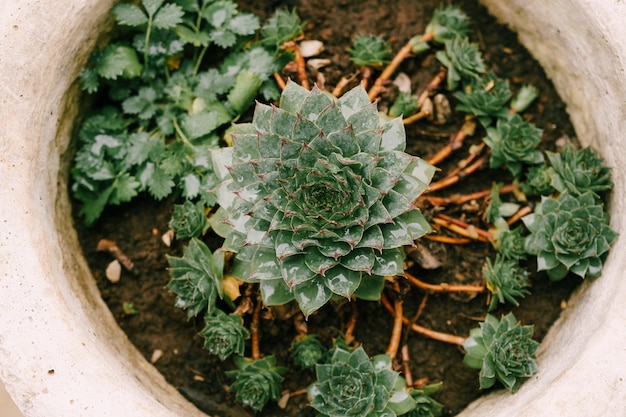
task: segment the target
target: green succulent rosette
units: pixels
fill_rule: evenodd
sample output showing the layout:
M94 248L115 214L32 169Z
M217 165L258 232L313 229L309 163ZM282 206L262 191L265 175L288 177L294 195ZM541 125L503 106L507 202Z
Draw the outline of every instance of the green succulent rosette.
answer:
M582 278L599 276L603 266L603 262L617 234L608 224L608 216L592 191L588 191L576 197L566 193L560 195L557 199L544 197L533 213L525 216L522 220L531 233L526 239L525 246L527 252L537 256L537 267L539 271L545 270L552 280L559 280L564 278L570 271Z
M480 369L479 380L481 389L486 389L491 387L499 380L510 392L517 392L523 380L535 374L538 370L535 360L536 351L540 344L532 339L533 331L533 326L520 324L511 312L499 319L488 313L484 322L470 331L470 335L462 345L465 350L464 363L475 369Z
M280 366L276 366L276 358L273 356L267 356L254 361L239 356L235 356L234 361L238 369L224 372L227 376L236 380L230 385L230 389L235 395L235 400L239 403L257 412L261 411L270 400L276 401L280 399L281 385L286 368Z
M168 226L174 231L177 238L180 239L188 239L194 237L199 237L205 233L209 227L209 223L204 211L206 206L201 202L195 203L195 204L188 200L181 204L174 205L172 216Z
M200 334L204 339L204 347L212 354L216 355L223 361L230 356L234 354L243 355L245 350L245 340L249 338L249 331L245 328L241 316L234 314L227 315L222 311L216 308L216 314L205 317L205 325Z
M456 109L463 112L476 116L483 126L489 126L492 122L493 118L505 118L509 116L509 111L506 107L507 102L511 99L512 95L507 81L498 77L493 73L489 73L481 78L474 78L464 85L464 88L453 95L460 102Z
M314 368L316 364L320 362L328 353L328 349L319 341L318 335L314 334L300 336L292 343L291 350L291 356L295 364L304 369L309 370Z
M493 261L488 258L483 266L482 273L485 278L486 286L491 294L491 298L488 310L490 311L496 308L498 304L508 302L516 306L520 305L518 299L530 293L528 289L530 283L529 276L529 272L519 266L517 260L507 259L498 253Z
M462 37L457 35L454 38L445 40L445 50L437 51L436 57L447 69L447 88L451 91L455 90L462 81L470 81L484 73L486 69L483 61L482 56L477 44L471 43L467 37Z
M378 355L370 359L362 346L351 352L346 351L340 348L335 349L330 364L317 364L316 369L317 381L308 388L308 393L311 399L310 406L320 412L320 417L393 417L404 414L415 408L416 402L406 390L406 384L403 378L391 368L391 360L389 355Z
M610 168L605 165L598 153L589 148L584 148L576 151L571 144L564 148L561 153L546 152L551 165L548 171L551 181L551 185L560 192L567 192L573 195L579 195L591 190L597 197L614 187L610 177Z
M385 276L403 273L404 247L431 230L423 215L412 203L428 186L436 169L421 159L405 153L405 132L400 118L380 123L375 103L370 103L364 88L359 86L337 99L315 87L310 92L290 81L281 96L280 107L258 104L251 124L235 126L232 147L214 152L214 167L223 180L216 193L220 208L212 220L213 229L225 238L224 248L237 253L230 273L246 282L259 282L265 305L283 304L295 299L306 316L316 311L335 295L373 300L379 299Z
M360 35L355 40L352 48L347 51L349 53L351 61L358 66L382 67L386 63L391 51L387 41L383 37L375 36L370 36Z
M544 162L543 154L537 148L541 140L542 131L536 127L531 123L524 121L520 115L516 114L508 119L498 119L496 126L487 129L487 135L483 140L491 150L490 165L491 168L498 168L505 165L515 177L519 177L522 171L523 165L534 165Z
M433 37L436 42L442 43L446 40L453 39L458 36L465 36L469 34L471 30L470 25L470 21L468 17L459 7L452 5L442 6L435 10L432 17L425 30L425 33L432 33Z

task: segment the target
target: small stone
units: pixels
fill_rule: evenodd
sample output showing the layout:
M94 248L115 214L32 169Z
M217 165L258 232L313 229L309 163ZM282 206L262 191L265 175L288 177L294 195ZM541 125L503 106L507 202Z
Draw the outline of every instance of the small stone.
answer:
M161 239L164 244L168 247L170 247L172 242L174 239L174 231L171 229L170 229L161 236Z
M307 66L314 70L319 70L319 69L329 65L333 62L329 59L315 58L307 61Z
M110 282L115 284L115 283L119 282L121 275L122 266L118 260L113 260L115 261L110 262L107 267L105 273L105 274L107 278Z
M155 363L163 356L164 352L160 349L155 349L152 354L150 360L153 365Z
M447 98L444 94L436 94L433 100L435 109L436 120L438 124L444 124L450 119L452 112L450 104Z
M411 93L411 82L410 78L406 73L402 72L397 75L398 76L394 79L393 84L397 86L399 91L405 93Z
M321 41L317 40L307 40L300 42L299 46L302 57L307 58L319 55L324 49L324 45Z

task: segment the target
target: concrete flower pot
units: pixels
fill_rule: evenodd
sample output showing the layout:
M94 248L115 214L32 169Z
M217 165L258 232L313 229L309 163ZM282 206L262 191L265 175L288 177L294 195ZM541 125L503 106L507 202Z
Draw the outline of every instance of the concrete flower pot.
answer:
M11 0L0 6L0 196L0 378L26 417L129 417L204 416L196 408L183 399L131 345L100 298L71 225L66 182L71 131L77 111L78 90L74 80L107 23L107 14L113 0ZM622 214L626 200L626 167L620 164L626 155L623 133L626 129L626 49L626 4L611 0L483 0L493 13L518 31L522 41L545 68L566 103L581 142L595 146L614 169L615 190L612 201L612 227L626 235ZM517 394L497 393L480 399L463 411L462 416L618 416L626 411L626 347L626 280L621 276L626 269L625 238L617 239L601 278L585 283L545 339L539 356L540 374L525 383Z

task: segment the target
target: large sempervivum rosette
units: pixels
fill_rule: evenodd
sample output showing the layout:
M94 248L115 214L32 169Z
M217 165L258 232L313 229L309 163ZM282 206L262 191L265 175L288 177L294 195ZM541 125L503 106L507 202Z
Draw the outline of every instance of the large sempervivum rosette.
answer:
M428 186L436 168L418 158L405 153L405 132L400 118L380 125L376 104L371 104L363 87L358 86L337 100L315 87L310 92L290 81L281 96L280 107L258 104L251 124L237 126L233 135L233 147L220 150L214 154L215 167L224 180L216 191L220 209L212 221L216 231L226 238L224 248L237 253L231 273L247 282L259 282L264 304L269 305L281 304L295 299L306 316L322 307L334 294L346 297L354 296L376 301L380 296L385 276L403 273L403 248L429 231L430 227L421 213L412 203Z

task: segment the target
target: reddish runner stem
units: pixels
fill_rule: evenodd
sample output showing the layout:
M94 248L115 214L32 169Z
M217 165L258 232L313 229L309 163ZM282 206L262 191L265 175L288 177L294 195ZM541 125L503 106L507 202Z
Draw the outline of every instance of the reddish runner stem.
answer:
M510 226L520 220L525 216L531 213L533 211L532 210L529 206L525 206L520 209L512 216L507 220L507 224Z
M452 292L475 293L481 293L485 291L485 286L467 285L451 285L446 283L436 284L429 284L424 282L420 280L416 277L407 272L404 273L404 274L408 281L415 286L420 289L430 292L448 293Z
M436 223L466 237L473 239L487 242L491 240L492 236L488 231L478 228L463 221L441 213L440 213L432 220Z
M428 329L414 323L410 326L413 331L429 338L447 343L458 345L462 345L466 338L461 337ZM381 301L384 307L393 314L395 310L385 295L383 294L381 297ZM405 317L402 319L404 324L409 324L409 320Z
M460 148L464 140L467 136L471 136L474 132L476 127L476 123L473 117L468 117L457 133L453 135L449 143L430 159L429 158L428 162L433 165L437 165L444 160L455 150Z
M251 355L253 360L257 360L261 357L260 353L259 342L259 325L261 306L261 301L259 298L256 303L251 322L250 326L251 342Z
M483 166L487 158L487 155L484 155L469 166L465 168L455 175L451 177L447 177L443 179L430 184L429 189L424 192L426 193L433 192L447 187L457 183L463 178L471 174L476 171Z
M275 72L274 71L273 76L278 86L281 90L281 91L285 89L286 85L285 81L284 80L281 75L277 72Z
M394 289L396 292L394 299L394 321L393 325L392 332L390 339L386 352L392 359L396 357L399 348L401 337L402 330L403 306L403 302L400 297L399 290L399 286L396 280L394 283Z
M470 243L472 241L471 239L463 238L456 238L448 236L440 235L435 235L431 234L429 235L425 235L424 238L433 241L449 244L460 244L458 245L466 244Z

